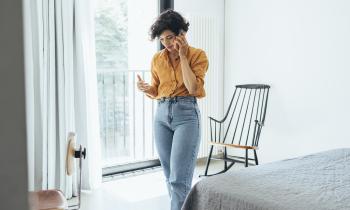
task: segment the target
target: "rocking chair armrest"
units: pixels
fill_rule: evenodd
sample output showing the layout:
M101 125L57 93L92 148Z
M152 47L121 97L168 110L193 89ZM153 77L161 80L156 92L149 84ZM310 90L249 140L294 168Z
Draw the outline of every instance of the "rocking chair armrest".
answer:
M219 123L223 123L225 121L223 120L218 120L210 116L208 117L211 121L212 120L215 122Z

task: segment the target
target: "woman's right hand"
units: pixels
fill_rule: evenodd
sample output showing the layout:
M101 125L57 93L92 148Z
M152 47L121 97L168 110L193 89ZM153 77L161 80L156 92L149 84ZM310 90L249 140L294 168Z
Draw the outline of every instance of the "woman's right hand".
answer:
M137 75L138 80L137 85L138 89L143 92L149 94L151 94L151 86L142 79L140 75Z

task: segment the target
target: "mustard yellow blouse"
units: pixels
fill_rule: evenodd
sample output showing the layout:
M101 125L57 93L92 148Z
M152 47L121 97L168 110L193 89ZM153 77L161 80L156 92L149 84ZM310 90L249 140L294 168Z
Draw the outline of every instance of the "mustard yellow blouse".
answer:
M151 67L151 86L159 91L155 99L158 99L162 97L187 96L194 96L198 98L201 98L205 96L204 81L205 75L207 71L208 67L208 60L206 55L204 51L200 49L189 47L187 54L189 65L196 76L197 80L197 92L191 95L186 88L182 76L182 72L180 63L180 59L176 61L174 69L172 65L166 49L161 50L155 54L152 60Z

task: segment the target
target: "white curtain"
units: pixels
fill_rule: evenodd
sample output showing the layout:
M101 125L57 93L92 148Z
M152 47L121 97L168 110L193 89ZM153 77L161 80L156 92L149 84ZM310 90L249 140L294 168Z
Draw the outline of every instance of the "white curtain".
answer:
M93 189L98 187L102 180L100 136L99 125L97 89L97 80L95 52L95 30L94 26L95 8L95 0L76 0L75 3L75 40L76 52L75 56L76 62L75 80L76 84L75 88L76 98L76 102L75 106L76 110L76 130L79 136L78 137L80 142L87 147L87 167L83 167L83 182L82 184L84 189Z
M68 177L65 172L65 159L68 133L72 131L76 133L78 143L87 148L87 159L83 163L83 189L91 189L97 187L101 181L99 126L97 100L97 84L95 67L94 34L94 12L92 0L58 0L54 1L40 0L32 0L24 2L26 78L27 124L28 142L29 190L50 189L61 189L68 198L76 194L76 174L72 177Z

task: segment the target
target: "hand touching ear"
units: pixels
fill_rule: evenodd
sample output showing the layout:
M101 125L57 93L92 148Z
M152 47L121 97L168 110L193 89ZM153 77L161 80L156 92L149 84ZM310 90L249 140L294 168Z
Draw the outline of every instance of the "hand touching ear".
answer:
M181 32L178 37L177 35L174 42L175 42L175 48L179 53L180 56L185 56L187 55L188 47L188 43L185 36L184 32Z

